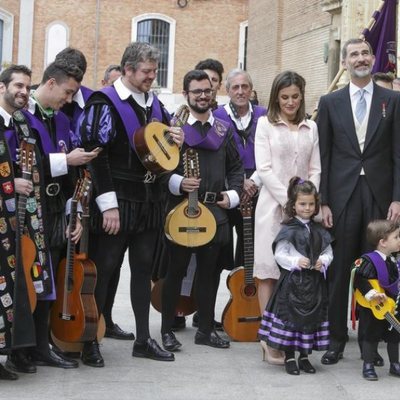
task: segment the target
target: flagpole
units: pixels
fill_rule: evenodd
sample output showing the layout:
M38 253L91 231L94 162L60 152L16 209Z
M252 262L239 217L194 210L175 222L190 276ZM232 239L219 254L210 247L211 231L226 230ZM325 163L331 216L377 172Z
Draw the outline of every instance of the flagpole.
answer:
M359 36L359 39L365 40L365 31L371 30L375 24L376 22L376 15L380 13L385 3L385 0L381 0L379 5L377 9L375 10L368 23L366 27ZM341 64L340 68L330 85L327 90L326 94L332 92L335 87L336 87L337 83L343 74L345 70L345 67ZM311 117L311 120L315 120L317 116L318 110L319 109L315 109Z

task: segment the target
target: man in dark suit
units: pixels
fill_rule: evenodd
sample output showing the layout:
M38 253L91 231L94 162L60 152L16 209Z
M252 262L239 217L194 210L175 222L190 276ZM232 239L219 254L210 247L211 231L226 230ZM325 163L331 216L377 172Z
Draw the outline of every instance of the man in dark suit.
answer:
M350 266L359 255L368 250L365 234L366 225L373 219L382 219L399 220L400 210L400 96L395 92L378 86L372 81L371 74L372 67L375 60L370 44L359 39L351 39L345 43L342 52L342 64L349 71L351 82L342 89L322 97L320 101L317 121L319 133L322 169L320 190L324 225L332 230L335 239L333 263L328 270L330 339L330 348L321 358L322 364L335 364L342 358L347 336L347 319ZM376 358L377 365L383 365L383 361L377 353Z

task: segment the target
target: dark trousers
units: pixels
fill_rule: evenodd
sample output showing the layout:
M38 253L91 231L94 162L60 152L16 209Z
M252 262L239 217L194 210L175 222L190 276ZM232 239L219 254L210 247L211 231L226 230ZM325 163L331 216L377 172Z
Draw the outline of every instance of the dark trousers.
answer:
M199 320L199 331L208 334L213 330L214 310L219 280L220 271L217 262L221 247L220 243L211 242L211 244L199 247L195 250L197 262L196 272L196 276L194 284L194 294L198 310ZM191 256L194 250L191 248L184 247L170 243L170 261L163 285L162 296L162 322L161 333L171 332L174 319L176 306L180 293L182 281L186 274L187 269Z
M89 254L97 268L97 281L95 295L99 316L103 311L106 301L109 284L116 269L120 267L125 251L129 248L129 262L131 273L131 279L130 292L132 308L135 316L136 326L136 336L139 343L150 337L149 328L149 313L151 290L151 277L155 246L158 231L146 231L136 234L120 233L116 235L100 234L91 234Z
M334 222L333 234L335 241L333 245L334 256L333 261L328 270L329 311L328 309L330 336L330 350L343 352L348 336L347 328L348 316L349 282L350 278L351 265L358 257L371 249L366 240L366 227L371 220L385 218L385 216L378 206L375 200L364 176L360 176L354 191L351 196L342 214L338 217L333 214L333 224Z

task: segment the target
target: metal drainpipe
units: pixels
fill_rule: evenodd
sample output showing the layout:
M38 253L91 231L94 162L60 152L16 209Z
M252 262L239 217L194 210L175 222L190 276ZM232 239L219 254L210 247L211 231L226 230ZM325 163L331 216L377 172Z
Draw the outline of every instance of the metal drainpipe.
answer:
M96 0L96 13L95 34L94 55L93 60L94 66L93 81L92 86L94 89L97 88L97 80L98 60L98 51L99 35L100 15L100 0Z

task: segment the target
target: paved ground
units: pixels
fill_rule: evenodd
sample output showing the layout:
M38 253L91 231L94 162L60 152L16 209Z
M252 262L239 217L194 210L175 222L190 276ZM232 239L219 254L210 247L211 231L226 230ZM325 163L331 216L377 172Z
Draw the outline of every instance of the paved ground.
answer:
M275 399L340 400L344 399L363 400L382 397L386 400L399 399L400 379L389 376L387 367L377 369L380 378L378 382L369 382L362 380L360 371L361 365L357 348L355 333L352 334L343 360L337 366L322 366L319 361L321 354L316 352L310 357L317 369L316 375L289 376L284 372L283 367L271 366L261 360L261 351L258 343L232 343L229 350L212 349L206 346L193 345L194 330L191 326L176 335L183 344L183 350L176 354L176 362L168 363L136 358L131 357L132 343L107 339L102 340L101 350L106 362L106 367L97 369L81 365L77 370L63 370L47 367L38 367L38 373L32 375L22 374L17 382L0 381L0 399L15 400L62 400L66 399L105 400L159 399L164 400L201 400L205 399L220 400L264 400ZM134 330L134 323L128 295L129 276L128 267L124 265L114 312L114 319L122 328ZM225 286L225 273L219 291L217 311L219 317L230 295ZM151 309L151 331L154 338L160 341L160 314ZM381 352L387 364L386 352L381 347Z

